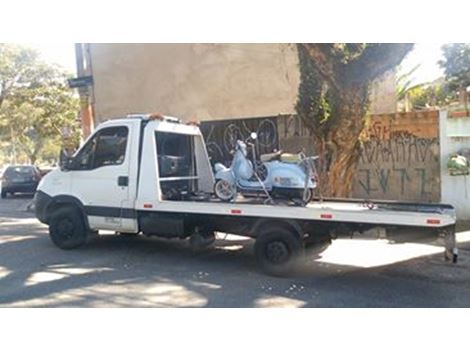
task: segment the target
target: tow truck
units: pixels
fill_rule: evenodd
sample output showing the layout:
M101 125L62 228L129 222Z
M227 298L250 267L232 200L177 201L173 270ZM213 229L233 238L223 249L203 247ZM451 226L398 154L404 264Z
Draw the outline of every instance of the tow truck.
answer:
M103 122L75 153L61 161L60 166L42 178L34 198L36 217L49 226L49 235L55 245L63 249L72 249L83 245L101 230L109 230L122 234L137 234L189 240L195 246L210 245L218 232L247 236L255 239L254 251L261 269L271 275L287 275L295 269L307 248L323 250L339 235L360 232L376 227L387 229L401 227L424 229L444 239L446 260L457 261L457 250L455 236L456 213L451 205L344 199L315 199L301 206L282 200L270 204L256 197L239 197L226 203L214 196L214 176L202 134L196 123L181 123L178 119L157 114L139 114Z

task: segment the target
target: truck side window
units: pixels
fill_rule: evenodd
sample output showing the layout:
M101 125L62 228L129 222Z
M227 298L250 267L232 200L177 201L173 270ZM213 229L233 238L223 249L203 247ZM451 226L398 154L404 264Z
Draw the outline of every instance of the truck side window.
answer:
M156 132L155 135L158 160L159 173L160 177L177 177L192 176L194 172L194 165L192 147L192 137L189 135L165 132Z
M76 157L76 165L78 170L86 170L98 168L102 166L122 164L124 161L126 149L128 133L128 127L111 127L99 131L93 138L89 140Z

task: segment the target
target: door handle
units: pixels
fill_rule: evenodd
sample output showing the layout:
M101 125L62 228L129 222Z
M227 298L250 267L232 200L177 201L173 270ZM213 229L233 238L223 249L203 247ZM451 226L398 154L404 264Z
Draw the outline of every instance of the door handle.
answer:
M118 186L120 186L124 187L128 186L129 179L128 176L119 176L118 179Z

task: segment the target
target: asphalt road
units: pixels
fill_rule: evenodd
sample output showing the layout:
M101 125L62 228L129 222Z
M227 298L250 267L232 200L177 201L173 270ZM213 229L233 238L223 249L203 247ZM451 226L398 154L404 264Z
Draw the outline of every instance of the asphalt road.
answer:
M130 238L106 233L79 250L65 251L56 248L48 238L47 228L24 210L30 199L24 197L0 200L0 306L5 307L470 307L470 231L458 233L460 252L459 264L444 263L441 247L435 244L411 243L391 243L383 239L353 239L337 240L318 258L311 258L299 273L289 278L277 278L266 276L258 270L253 254L253 241L241 237L220 235L214 247L201 252L193 252L185 241L171 241L139 236Z

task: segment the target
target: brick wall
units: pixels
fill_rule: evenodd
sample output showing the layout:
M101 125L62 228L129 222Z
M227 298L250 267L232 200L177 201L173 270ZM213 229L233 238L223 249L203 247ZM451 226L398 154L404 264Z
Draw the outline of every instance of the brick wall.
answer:
M360 160L354 181L353 196L359 198L388 199L431 202L438 202L440 198L440 168L439 145L439 123L437 110L436 111L376 115L370 117L367 127L362 136L363 140Z

